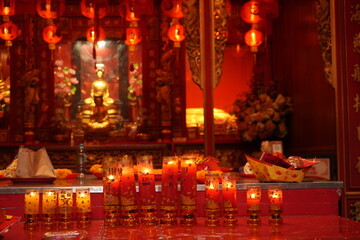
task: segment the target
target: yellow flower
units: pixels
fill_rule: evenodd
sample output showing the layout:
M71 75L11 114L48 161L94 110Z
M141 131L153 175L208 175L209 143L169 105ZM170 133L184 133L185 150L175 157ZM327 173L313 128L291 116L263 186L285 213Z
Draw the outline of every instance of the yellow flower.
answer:
M72 173L73 172L69 169L55 169L55 173L57 178L60 179L66 179L66 177L67 175Z

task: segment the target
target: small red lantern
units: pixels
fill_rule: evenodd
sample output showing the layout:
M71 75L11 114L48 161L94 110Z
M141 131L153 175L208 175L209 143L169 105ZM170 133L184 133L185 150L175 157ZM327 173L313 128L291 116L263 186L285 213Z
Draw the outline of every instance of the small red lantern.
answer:
M63 15L65 11L65 0L37 0L36 6L36 10L39 16L46 19L55 19Z
M245 35L245 43L253 49L251 50L254 50L263 43L264 39L264 36L262 32L258 30L254 29L250 29Z
M9 20L9 16L15 15L15 0L0 0L0 15L3 15L3 20L6 22L10 21Z
M163 0L161 4L161 7L163 14L171 18L177 18L177 19L185 17L184 16L182 10L182 0Z
M168 30L168 36L170 39L170 40L174 41L174 47L180 47L180 42L184 40L185 39L184 28L181 24L177 23L178 24L173 24Z
M240 15L243 20L248 23L253 24L257 23L262 19L261 4L259 1L255 0L251 0L243 5L240 11Z
M49 43L49 49L53 50L54 48L55 50L55 44L59 42L62 38L60 30L54 25L50 25L45 28L44 29L42 35L45 42Z
M133 21L137 21L141 20L139 18L135 16L135 7L134 0L129 0L131 1L127 1L125 2L126 14L126 21L132 22Z
M98 41L103 41L105 38L105 32L103 28L99 27L99 35L97 39L95 38L97 37L96 34L97 34L94 26L93 26L89 28L88 29L86 33L86 37L88 41L93 43L97 40Z
M11 41L15 39L18 35L19 33L18 28L14 23L10 22L5 22L7 23L3 23L0 27L0 37L6 41L6 46L12 46L12 42Z
M108 9L109 6L107 0L81 0L80 5L81 9L81 13L85 16L89 18L94 19L95 17L95 7L97 8L98 14L98 18L102 18L106 16Z
M130 25L130 27L126 29L126 40L125 42L128 46L129 44L129 49L130 51L134 51L137 44L141 42L142 38L141 37L141 33L139 28L137 28L137 26L136 22L132 22Z

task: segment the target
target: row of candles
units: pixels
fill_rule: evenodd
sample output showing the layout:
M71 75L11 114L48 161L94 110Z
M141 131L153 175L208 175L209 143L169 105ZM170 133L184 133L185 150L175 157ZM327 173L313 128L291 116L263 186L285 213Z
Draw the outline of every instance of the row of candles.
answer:
M139 191L138 203L136 196L136 191L135 174L131 158L124 156L119 160L110 159L103 164L104 201L105 217L105 226L115 226L121 224L131 226L138 224L139 215L141 223L147 225L165 224L170 225L177 225L178 205L180 206L180 223L186 225L192 225L196 223L196 219L195 215L197 204L196 156L186 155L180 157L174 156L167 156L163 157L162 168L162 184L160 208L160 220L158 217L156 204L155 183L155 179L153 165L153 160L151 155L144 155L137 158L137 168ZM224 225L232 226L237 224L236 214L237 210L236 181L236 177L235 173L223 173L221 177L213 172L209 172L205 177L205 195L206 225L211 226L215 226L219 224L219 216L221 205L223 205L224 219ZM247 200L249 217L248 224L259 224L261 220L258 216L260 210L261 188L258 186L248 186L247 193ZM280 216L282 203L282 191L280 186L269 186L269 193L271 217L270 222L274 224L279 224L283 221ZM180 181L180 191L178 195L178 181ZM222 189L220 192L220 178L222 181ZM140 208L138 213L138 205Z
M173 225L177 224L178 214L178 206L180 206L180 223L186 225L193 225L197 222L195 215L197 204L197 186L196 173L197 169L195 156L184 156L180 157L170 156L163 157L162 170L162 186L160 208L160 215L158 215L155 190L155 180L152 155L144 155L137 158L139 194L137 195L136 188L135 173L130 156L124 156L117 160L110 158L103 163L103 182L105 226L116 226L121 224L127 226L134 226L138 224L153 225L159 224ZM206 226L218 226L220 210L222 204L224 216L224 225L229 226L238 225L236 216L237 210L236 181L236 173L224 173L220 176L210 171L205 177L205 196ZM42 206L43 226L51 228L58 212L59 227L66 229L72 226L71 217L72 219L73 195L72 189L49 189L42 192ZM91 216L91 202L89 189L76 189L76 204L78 224L85 227L89 224ZM249 217L248 224L260 224L259 214L261 207L261 186L247 186L247 199ZM29 228L36 226L36 217L39 213L39 190L27 190L25 197L25 215L27 220L25 225ZM280 216L282 204L282 191L280 186L269 186L268 193L270 204L271 217L269 221L274 224L279 224L283 221ZM178 192L178 181L180 181L180 192ZM222 182L222 189L220 192L220 178Z
M67 229L73 226L73 211L74 205L73 198L73 189L67 188L63 189L44 189L42 194L36 189L30 189L26 190L24 200L25 205L24 212L26 220L25 224L25 228L30 229L35 229L39 227L39 219L42 219L42 225L44 229L54 229L59 221L59 228ZM75 202L77 218L79 227L87 227L91 221L91 197L89 188L78 188L76 192ZM39 206L41 201L41 207ZM40 212L40 207L41 209L41 215Z

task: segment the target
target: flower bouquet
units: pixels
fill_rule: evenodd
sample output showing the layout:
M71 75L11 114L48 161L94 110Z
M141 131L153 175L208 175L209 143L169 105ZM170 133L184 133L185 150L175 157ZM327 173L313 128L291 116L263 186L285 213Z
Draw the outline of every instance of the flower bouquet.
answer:
M243 141L250 142L257 140L262 140L272 138L282 138L287 134L286 121L286 116L292 109L292 105L289 98L279 94L274 98L270 97L267 93L256 94L244 93L234 103L233 113L237 118L237 124L240 137Z

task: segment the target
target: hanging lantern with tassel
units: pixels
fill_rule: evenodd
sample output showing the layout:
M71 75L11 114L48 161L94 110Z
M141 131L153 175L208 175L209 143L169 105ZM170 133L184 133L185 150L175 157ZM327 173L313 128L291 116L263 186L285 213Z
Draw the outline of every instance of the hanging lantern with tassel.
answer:
M81 13L85 16L91 19L94 19L95 17L95 4L98 12L98 18L102 18L106 16L108 11L109 6L107 0L81 0L80 5L81 9Z
M50 25L45 28L44 29L42 34L43 38L43 40L49 44L49 49L54 50L55 48L55 44L61 41L62 38L60 30L54 25Z
M86 37L87 41L94 43L96 41L94 40L101 41L105 40L105 32L103 28L99 27L99 29L98 38L95 37L97 37L96 34L97 34L94 26L93 26L89 28L88 28L86 33Z
M140 43L142 38L141 35L140 29L138 27L137 22L131 22L130 25L130 27L126 29L126 39L125 43L129 46L129 50L134 52L136 45Z
M168 30L168 35L169 39L173 41L174 43L174 47L179 47L182 45L180 44L185 38L184 28L181 24L177 23L174 23L176 24L171 25Z
M264 40L264 36L262 32L256 29L252 28L245 34L245 43L249 46L251 47L251 51L253 52L257 52L257 47L261 45L262 44Z
M179 19L184 17L184 15L182 11L182 0L163 0L161 3L161 7L163 14L171 18L174 18Z
M126 21L130 22L134 21L138 21L140 20L139 18L135 16L135 5L134 0L129 0L125 2L125 9L126 13L125 15Z
M37 0L36 5L36 10L39 16L46 19L55 19L63 15L65 11L65 0Z
M11 16L15 15L15 0L0 0L0 15L4 16L3 17L3 21L5 22L9 22L9 16Z
M11 45L12 47L12 40L14 40L17 36L18 38L19 31L17 25L11 22L6 22L1 25L0 26L0 37L4 40L6 41L6 46L10 47Z
M249 1L242 6L240 11L240 15L243 20L248 23L253 24L259 23L262 18L263 12L262 14L261 4L259 1L255 0L250 0L252 1Z

